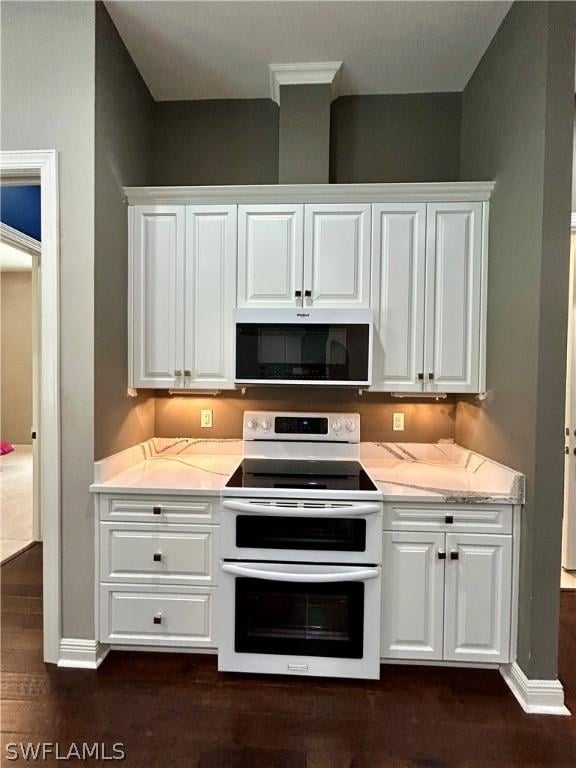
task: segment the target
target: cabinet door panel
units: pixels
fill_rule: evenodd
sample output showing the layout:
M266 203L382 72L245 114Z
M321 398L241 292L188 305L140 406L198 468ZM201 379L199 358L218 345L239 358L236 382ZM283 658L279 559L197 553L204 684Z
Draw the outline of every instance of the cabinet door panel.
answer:
M427 217L427 253L425 382L427 390L445 392L478 392L480 383L480 338L482 271L482 203L428 204Z
M186 235L185 354L186 388L205 387L232 388L234 376L233 367L233 310L235 302L236 230L237 206L210 206L187 206Z
M173 387L181 385L181 377L176 377L176 371L183 369L183 291L185 207L181 206L137 206L131 209L131 251L130 255L132 315L131 319L132 367L131 385L135 387Z
M424 371L424 308L425 286L425 236L426 204L378 204L373 206L372 225L372 299L375 319L374 374L372 389L387 391L423 391L423 382L417 376Z
M382 635L381 656L387 658L421 659L442 660L443 625L444 561L437 557L444 547L445 534L434 533L390 532L386 530L383 541L382 591Z
M305 205L304 288L311 291L311 305L321 307L370 307L370 232L371 206L366 204Z
M508 663L510 650L512 572L512 536L461 534L447 534L446 539L447 552L445 610L445 659L453 661L488 662ZM451 553L458 553L458 559L451 559Z
M238 307L280 307L301 306L302 300L294 294L302 289L303 249L303 205L256 205L238 207Z

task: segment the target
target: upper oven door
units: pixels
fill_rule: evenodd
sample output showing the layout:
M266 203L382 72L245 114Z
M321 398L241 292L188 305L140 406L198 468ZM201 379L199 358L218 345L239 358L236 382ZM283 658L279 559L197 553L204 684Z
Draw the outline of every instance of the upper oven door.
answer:
M302 309L288 310L236 310L236 384L260 383L289 384L295 383L368 386L371 381L372 316L369 310L349 310L345 311Z
M284 502L277 500L242 500L228 499L223 502L223 515L221 523L221 545L223 559L233 559L329 563L333 562L379 564L381 559L382 504L375 502L318 502L314 501Z

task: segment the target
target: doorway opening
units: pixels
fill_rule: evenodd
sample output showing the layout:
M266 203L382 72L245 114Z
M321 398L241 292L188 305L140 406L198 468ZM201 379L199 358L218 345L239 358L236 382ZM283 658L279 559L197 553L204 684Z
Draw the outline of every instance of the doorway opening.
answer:
M38 431L39 293L39 272L41 265L41 235L40 190L39 178L37 184L3 183L0 188L0 483L2 498L0 509L0 562L4 563L41 538L40 509L38 489L38 445L36 437Z

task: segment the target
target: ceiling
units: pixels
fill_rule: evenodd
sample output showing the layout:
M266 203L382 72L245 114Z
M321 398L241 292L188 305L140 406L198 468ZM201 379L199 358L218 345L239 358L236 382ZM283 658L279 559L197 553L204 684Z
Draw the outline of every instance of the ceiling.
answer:
M275 62L343 61L340 95L458 91L464 88L512 2L483 0L479 2L412 2L408 0L397 2L355 0L294 2L283 0L214 0L178 2L151 0L108 0L106 6L155 100L177 100L223 98L265 98L270 96L268 64Z

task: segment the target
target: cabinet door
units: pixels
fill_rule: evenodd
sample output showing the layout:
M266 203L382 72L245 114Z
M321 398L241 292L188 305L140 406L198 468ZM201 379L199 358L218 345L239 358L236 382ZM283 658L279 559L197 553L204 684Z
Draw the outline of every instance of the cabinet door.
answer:
M236 288L236 226L237 206L188 206L186 212L185 310L185 386L189 388L234 388L233 346L233 312Z
M443 626L444 560L438 557L444 550L445 534L438 533L388 532L384 533L383 546L382 587L382 611L381 620L382 634L381 657L389 658L441 660L443 652Z
M182 386L182 376L184 347L183 338L184 253L185 243L185 206L136 206L130 209L130 321L129 336L131 347L132 372L129 378L131 386L146 388L168 388Z
M237 303L239 307L290 307L302 306L303 235L303 205L255 205L238 207L238 286Z
M446 546L448 557L446 563L445 623L444 658L451 661L488 662L508 662L510 653L511 604L512 580L512 536L461 534L446 534Z
M427 263L426 308L425 385L427 391L452 392L478 392L480 387L480 355L485 353L481 348L481 306L483 253L482 234L482 203L442 203L427 205Z
M372 213L372 305L374 310L375 326L373 389L384 391L400 391L404 392L423 391L422 375L424 368L424 307L425 285L425 236L426 204L375 204Z
M325 205L305 205L304 274L304 290L310 292L307 303L320 307L346 308L370 306L370 236L371 206L367 204L325 204Z

